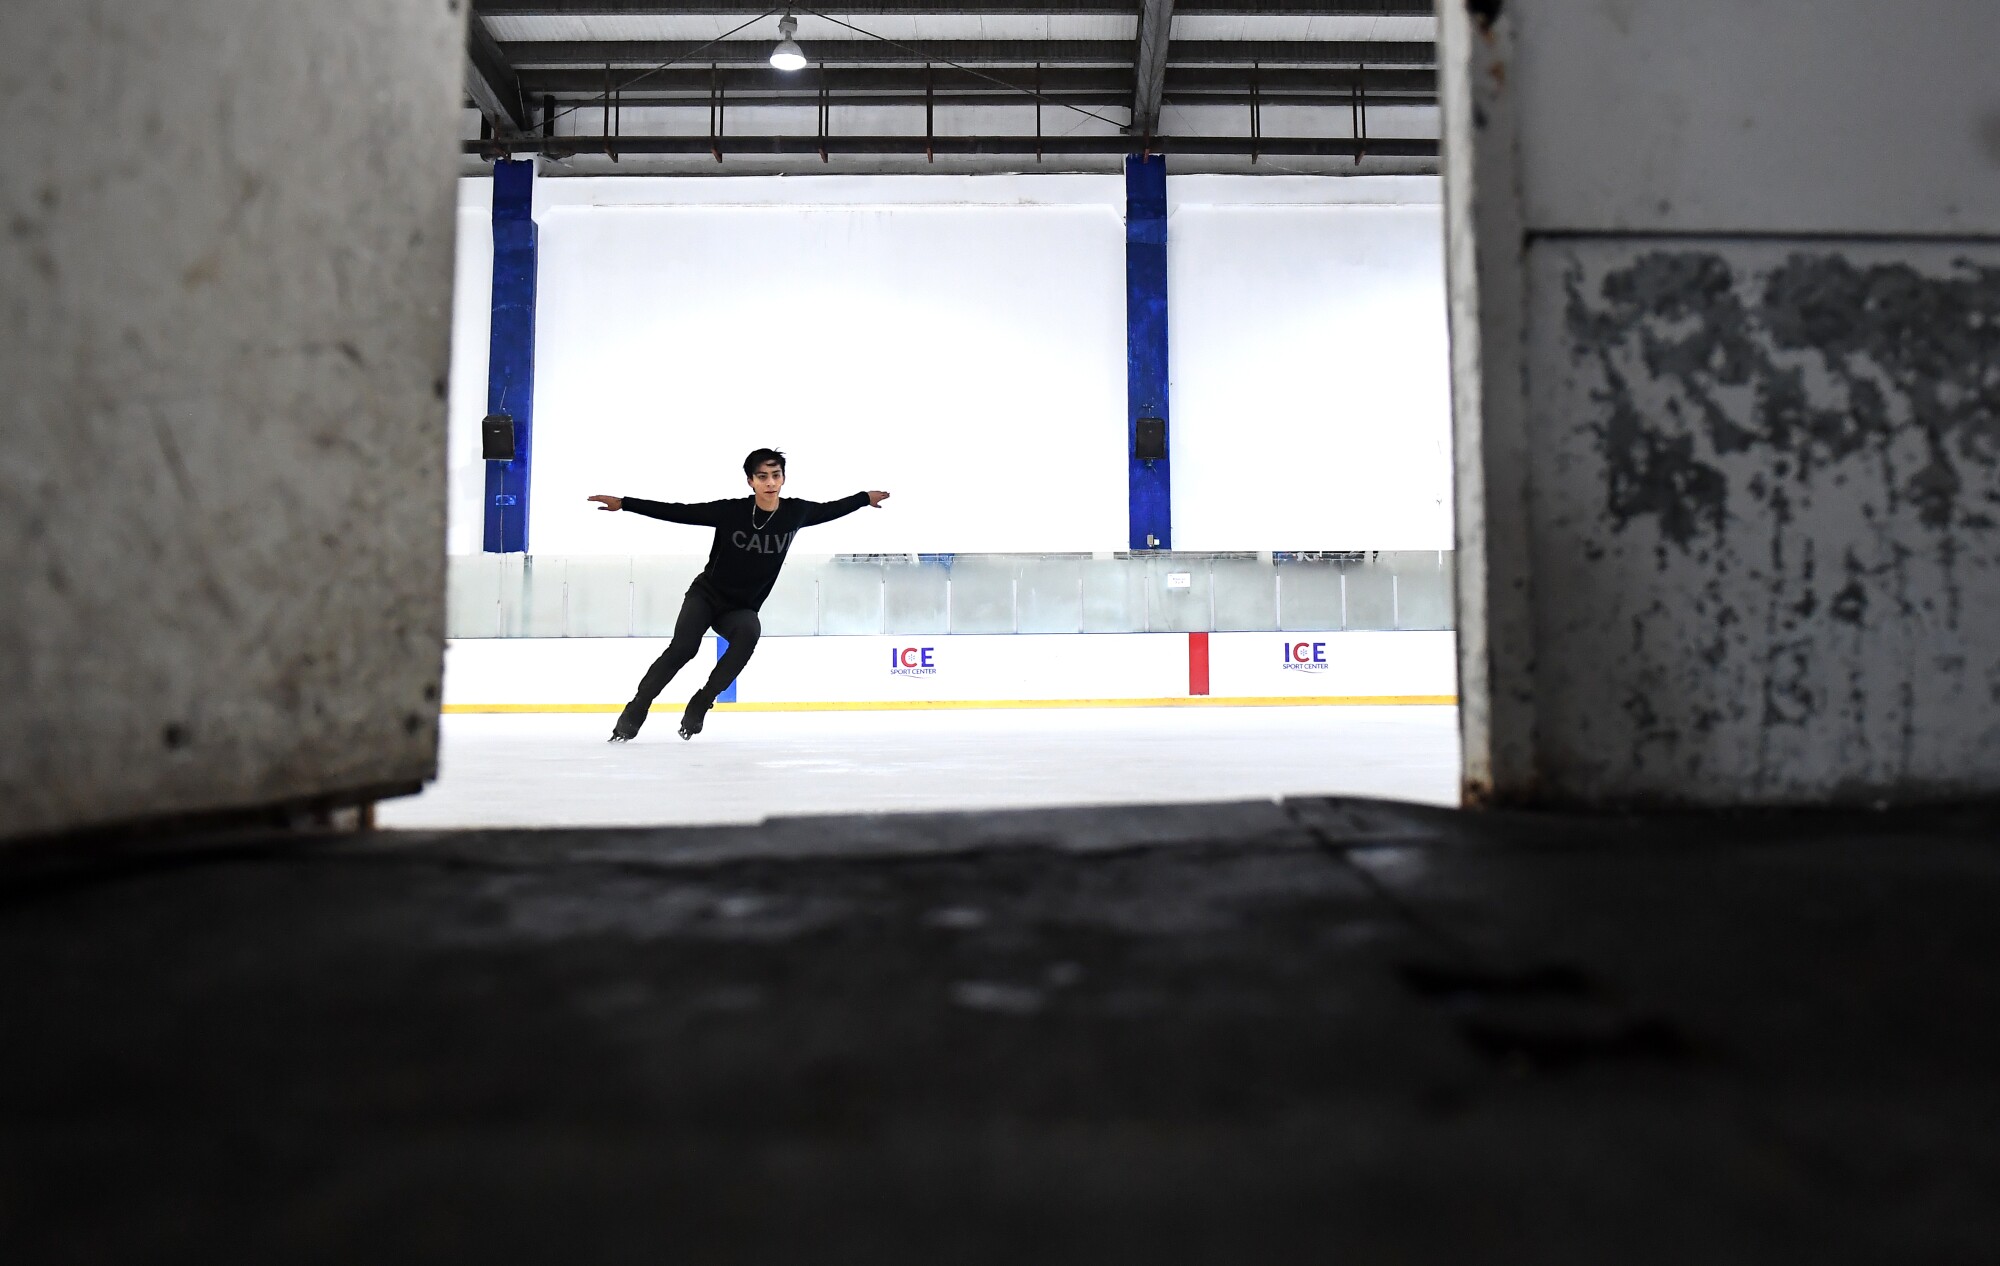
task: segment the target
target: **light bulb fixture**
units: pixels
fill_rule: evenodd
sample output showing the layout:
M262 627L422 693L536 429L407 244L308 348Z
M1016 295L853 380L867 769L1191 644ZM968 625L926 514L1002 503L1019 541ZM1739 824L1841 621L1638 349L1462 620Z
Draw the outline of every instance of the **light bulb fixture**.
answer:
M780 19L779 27L781 38L769 58L771 65L779 70L788 72L803 69L808 61L794 37L797 27L797 19L788 13Z

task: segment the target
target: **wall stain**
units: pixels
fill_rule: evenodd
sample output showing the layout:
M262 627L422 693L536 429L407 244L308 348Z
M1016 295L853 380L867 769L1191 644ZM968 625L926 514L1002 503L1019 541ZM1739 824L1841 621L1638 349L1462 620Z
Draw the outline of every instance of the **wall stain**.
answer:
M1721 536L1729 513L1730 479L1712 457L1763 450L1797 459L1770 467L1781 478L1760 480L1747 490L1782 518L1789 496L1781 477L1804 484L1817 472L1873 450L1884 458L1892 515L1906 499L1933 530L1990 524L1993 516L1966 507L1961 463L1991 469L2000 459L2000 270L1961 262L1951 277L1927 276L1902 263L1859 267L1840 255L1795 253L1755 287L1719 252L1654 251L1604 276L1595 299L1585 295L1580 269L1566 276L1566 324L1574 356L1595 360L1604 377L1604 418L1594 429L1609 470L1605 512L1615 532L1650 518L1666 540L1686 551L1704 534ZM1666 426L1631 380L1634 359L1653 385L1669 387ZM1889 450L1896 441L1920 440L1928 460L1900 473ZM1827 378L1835 389L1816 402L1806 386L1809 367Z
M1857 581L1851 581L1836 594L1829 607L1829 613L1834 619L1850 625L1858 626L1862 624L1866 614L1868 603L1867 590Z
M1833 248L1769 252L1658 248L1594 268L1575 258L1560 275L1564 345L1590 406L1574 431L1601 459L1601 513L1574 544L1583 563L1616 567L1631 553L1621 536L1650 549L1663 586L1676 593L1677 645L1649 646L1646 615L1631 617L1632 682L1648 692L1625 697L1634 740L1646 746L1718 727L1729 704L1660 706L1663 676L1683 653L1696 673L1739 674L1755 722L1756 781L1783 780L1804 739L1777 739L1775 731L1807 732L1838 715L1843 762L1896 761L1907 772L1918 740L1917 646L1985 635L1970 626L2000 554L2000 268L1961 257L1926 267ZM1989 692L2000 703L2000 677L1951 655L1924 661ZM1978 577L1970 616L1960 573ZM1721 583L1732 557L1739 575ZM1689 772L1704 759L1690 748Z
M1778 644L1769 650L1769 670L1765 677L1764 704L1764 722L1766 727L1785 724L1801 724L1816 714L1818 701L1810 683L1812 672L1814 645L1809 639L1799 639Z

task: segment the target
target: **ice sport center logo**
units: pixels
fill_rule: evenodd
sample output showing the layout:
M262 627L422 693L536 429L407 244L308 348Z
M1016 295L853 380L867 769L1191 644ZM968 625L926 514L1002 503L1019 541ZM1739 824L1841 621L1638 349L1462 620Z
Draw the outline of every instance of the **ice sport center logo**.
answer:
M1322 673L1328 670L1324 642L1302 642L1287 642L1283 644L1283 670L1313 673Z
M891 675L909 677L928 677L937 675L934 647L892 647L891 666Z

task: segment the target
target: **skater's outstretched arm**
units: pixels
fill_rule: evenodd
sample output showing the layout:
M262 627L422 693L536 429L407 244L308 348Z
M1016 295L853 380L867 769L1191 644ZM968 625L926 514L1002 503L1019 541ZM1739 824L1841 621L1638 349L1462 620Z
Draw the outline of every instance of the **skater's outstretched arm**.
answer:
M722 524L724 510L733 507L740 508L740 502L727 500L704 503L683 503L661 502L631 497L619 497L599 494L591 496L587 500L599 503L599 509L609 511L627 511L665 521L683 524L714 527Z
M823 503L804 501L805 515L800 526L810 526L827 522L843 517L865 506L878 507L891 495L885 491L860 492L834 502Z

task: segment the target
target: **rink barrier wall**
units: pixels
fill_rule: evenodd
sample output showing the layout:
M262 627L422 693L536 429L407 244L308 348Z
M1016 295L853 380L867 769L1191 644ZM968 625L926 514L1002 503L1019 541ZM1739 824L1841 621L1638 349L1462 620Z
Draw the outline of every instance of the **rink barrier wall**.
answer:
M1254 633L766 637L735 686L735 701L717 705L743 711L804 711L1213 706L1447 705L1455 702L1455 642L1449 631L1312 633ZM443 709L446 713L617 711L663 646L650 638L462 639L448 645ZM716 654L713 639L669 682L656 708L676 710L707 676Z
M1454 553L1445 551L1206 554L1179 552L1105 555L809 555L794 551L759 613L764 637L798 636L1195 633L1448 630L1453 627ZM587 556L483 554L448 559L450 638L591 638L671 636L687 587L706 564L706 555L629 555Z
M1036 710L1182 707L1422 706L1456 706L1456 695L1407 696L1193 697L1136 699L868 701L855 702L769 703L717 702L715 711L758 712L939 711L954 710ZM445 706L447 714L620 714L622 704L552 705L467 704ZM652 704L648 713L680 715L684 708L683 701Z

